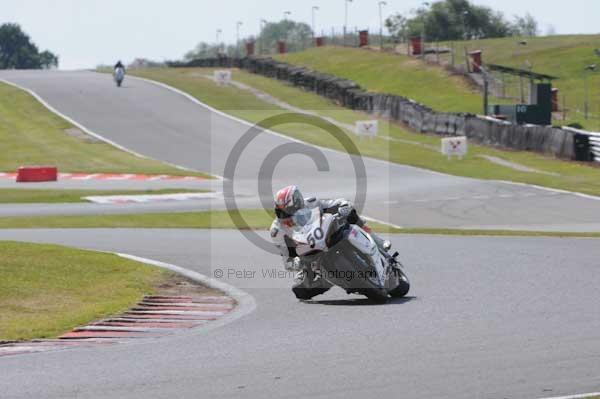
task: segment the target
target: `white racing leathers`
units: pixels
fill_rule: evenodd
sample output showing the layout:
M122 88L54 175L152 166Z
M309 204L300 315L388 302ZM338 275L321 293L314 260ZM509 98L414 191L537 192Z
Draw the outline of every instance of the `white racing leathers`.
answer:
M270 231L271 237L276 246L279 250L286 270L297 271L292 290L298 299L309 299L315 296L323 293L330 289L332 285L312 270L310 259L302 258L298 258L294 242L291 238L293 234L290 226L286 226L286 222L275 219L272 224ZM313 197L306 200L305 203L308 208L313 209L317 207L324 213L338 214L346 219L350 224L354 224L364 228L365 223L358 215L352 204L348 201L344 199L318 199ZM371 232L371 236L383 254L388 254L383 245L385 243L382 239Z

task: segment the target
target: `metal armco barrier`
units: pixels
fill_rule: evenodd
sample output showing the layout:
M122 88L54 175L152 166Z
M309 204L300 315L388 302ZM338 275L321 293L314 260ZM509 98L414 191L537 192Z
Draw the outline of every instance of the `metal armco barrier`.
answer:
M442 136L466 136L470 141L486 145L542 153L564 159L579 160L581 142L575 140L577 134L586 135L593 151L594 157L588 160L600 159L600 133L593 133L567 128L558 128L550 126L528 125L518 125L497 119L469 114L441 113L405 97L390 94L369 92L350 80L277 61L269 57L223 58L193 60L187 63L176 62L167 64L173 67L237 67L264 76L289 82L293 85L327 98L344 107L401 122L417 132L435 134Z
M575 160L582 161L591 161L600 162L600 132L589 132L569 127L565 127L564 129L574 133Z
M595 162L600 162L600 133L590 133L589 139L590 143L590 149L593 156Z

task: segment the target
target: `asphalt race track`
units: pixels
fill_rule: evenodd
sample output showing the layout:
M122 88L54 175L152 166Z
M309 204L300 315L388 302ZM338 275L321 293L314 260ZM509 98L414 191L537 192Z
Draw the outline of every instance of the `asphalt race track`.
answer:
M147 82L129 77L121 91L116 89L109 75L87 72L2 71L0 77L33 90L56 109L98 134L141 154L183 166L219 175L223 174L226 161L233 147L249 128L243 124L202 107L183 96ZM600 231L600 201L531 187L449 176L410 167L365 158L367 199L364 212L369 216L407 227L512 228L531 230ZM272 180L274 189L292 183L299 185L307 193L317 193L322 196L346 196L353 200L357 185L352 162L346 154L324 150L330 172L318 172L313 161L305 155L292 154L285 157L276 165ZM246 147L238 163L234 185L236 196L255 199L255 205L259 205L257 185L259 170L265 158L275 148L292 141L275 135L262 134ZM29 207L31 214L37 214L35 207Z
M281 268L280 259L253 246L238 231L175 230L65 230L1 230L0 240L52 242L85 248L123 252L176 264L211 276L218 269L231 278L222 279L256 297L257 310L222 328L107 348L74 350L1 358L0 363L0 398L41 398L288 397L367 398L371 397L534 398L600 391L600 298L598 294L600 247L595 239L410 236L391 237L412 281L411 297L378 306L335 289L309 303L298 303L289 290L290 278L271 278L268 271ZM139 80L128 79L122 91L115 88L110 76L87 72L1 72L0 77L32 89L59 110L90 129L130 149L158 159L221 175L229 152L248 127L206 109L171 91ZM365 214L403 226L514 228L550 230L600 231L600 200L530 187L462 178L366 159L368 193ZM288 155L274 168L273 186L297 183L309 194L353 196L356 184L348 156L324 150L331 172L317 173L313 161L302 155ZM235 177L236 195L244 205L258 204L257 177L261 162L273 148L291 141L276 135L261 135L245 150ZM237 271L247 272L243 279L235 275ZM211 203L211 208L222 208L223 204Z
M235 231L167 230L108 230L22 231L0 231L0 239L52 242L102 250L115 250L172 263L209 275L215 270L256 270L256 278L231 278L227 281L255 296L258 307L252 313L224 327L204 333L196 332L144 343L125 344L103 349L83 349L1 358L0 363L0 390L3 398L121 398L282 397L373 398L377 397L430 398L535 398L600 390L600 307L598 263L600 251L597 240L587 239L399 236L392 239L402 254L414 287L410 297L384 305L372 305L358 296L348 296L338 289L320 297L316 303L299 303L288 289L288 279L261 278L263 269L280 268L279 260L255 247Z

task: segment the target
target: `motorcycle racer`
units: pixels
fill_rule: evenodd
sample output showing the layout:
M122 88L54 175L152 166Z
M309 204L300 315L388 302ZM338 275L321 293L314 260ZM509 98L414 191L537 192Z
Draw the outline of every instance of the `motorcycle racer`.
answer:
M122 62L121 61L120 59L115 65L113 69L114 70L118 70L116 69L121 68L125 71L125 68Z
M298 271L292 289L297 298L306 300L323 293L331 288L331 284L317 274L311 269L309 260L298 258L292 237L293 217L301 210L318 208L324 213L338 214L340 218L345 219L348 223L358 225L370 234L382 253L389 258L390 243L375 235L358 214L350 202L344 199L319 199L312 197L305 200L297 186L291 185L278 191L274 197L276 218L273 222L270 231L271 237L275 245L279 250L284 262L284 266L287 270Z

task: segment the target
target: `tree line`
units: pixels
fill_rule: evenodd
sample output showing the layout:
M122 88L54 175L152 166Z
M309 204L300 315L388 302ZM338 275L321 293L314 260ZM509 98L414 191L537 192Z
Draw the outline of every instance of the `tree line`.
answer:
M539 33L538 22L529 14L522 16L515 16L512 20L508 20L503 14L488 7L475 5L468 0L440 0L431 4L427 3L408 14L397 13L390 16L385 20L385 25L391 37L396 41L405 41L412 37L424 36L426 41L446 41L504 37L511 36L535 36ZM255 41L256 51L274 52L278 41L282 40L286 42L287 51L298 51L306 47L311 41L313 33L311 28L308 24L285 19L278 22L267 22L257 37L250 36L240 41L239 45L231 44L201 42L184 56L184 60L189 61L195 59L216 57L222 55L232 56L245 54L244 41Z
M503 14L488 7L471 4L468 0L444 0L428 5L428 4L413 11L412 17L398 13L386 18L385 26L394 38L404 41L412 37L425 36L426 41L442 41L496 38L511 36L536 36L539 31L538 24L534 17L529 14L522 16L515 16L512 21L507 20Z
M0 69L47 69L57 67L59 60L58 56L47 50L40 52L37 46L33 43L28 35L21 29L20 25L12 23L0 24Z
M277 22L266 22L258 36L250 36L240 41L239 46L229 44L201 42L192 50L185 54L184 59L188 61L193 59L210 58L220 55L234 56L238 54L238 50L241 55L245 55L244 43L250 41L255 42L256 52L260 49L270 49L272 52L276 47L278 41L285 41L287 50L292 52L301 50L307 46L312 37L312 28L306 23L289 20L284 20Z

